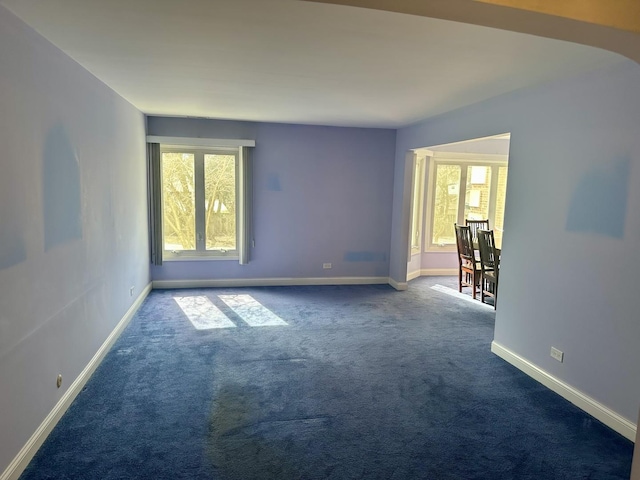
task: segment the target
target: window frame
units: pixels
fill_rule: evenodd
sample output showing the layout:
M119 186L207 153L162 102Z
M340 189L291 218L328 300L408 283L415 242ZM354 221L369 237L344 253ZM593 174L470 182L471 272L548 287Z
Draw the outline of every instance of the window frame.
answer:
M427 152L429 167L427 194L427 214L425 220L427 224L424 229L426 236L424 243L424 253L445 252L457 252L456 243L443 245L433 243L433 227L435 207L435 195L436 169L438 165L456 165L461 168L460 177L457 220L459 224L464 224L464 215L466 200L466 194L467 174L469 166L491 166L491 172L489 204L489 217L490 225L495 225L495 218L497 199L499 167L504 166L508 167L508 155L440 152Z
M185 153L194 155L194 192L196 250L165 250L164 223L164 190L161 189L162 249L164 261L202 261L225 260L240 260L240 243L242 239L241 216L245 207L240 203L244 201L241 187L244 181L240 158L241 154L240 147L188 145L176 144L160 144L160 185L162 185L162 165L164 153ZM236 219L236 248L232 250L217 249L213 250L206 250L206 227L203 213L205 197L204 160L206 154L235 155L235 195L236 209L235 213Z
M426 166L427 159L424 154L414 154L413 160L412 183L411 210L411 224L409 244L410 256L421 254L424 237L424 210Z

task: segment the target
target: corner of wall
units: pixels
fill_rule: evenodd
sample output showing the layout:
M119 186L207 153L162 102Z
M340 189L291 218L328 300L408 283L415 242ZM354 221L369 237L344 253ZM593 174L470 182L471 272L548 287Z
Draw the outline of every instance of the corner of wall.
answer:
M491 345L491 351L498 356L567 400L628 439L634 442L636 437L636 425L599 402L554 376L507 348L494 341Z
M129 323L148 295L152 288L152 284L150 282L143 290L130 307L82 371L22 448L0 476L0 480L17 480L20 476L46 439L80 392L120 335Z

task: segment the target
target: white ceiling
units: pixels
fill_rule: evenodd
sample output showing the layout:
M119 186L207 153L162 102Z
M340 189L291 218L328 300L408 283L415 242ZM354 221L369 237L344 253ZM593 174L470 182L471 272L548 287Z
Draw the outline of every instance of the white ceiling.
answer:
M291 0L0 0L5 6L143 112L151 115L186 116L293 123L395 128L510 91L619 62L622 56L589 47L516 33L441 20L380 11Z

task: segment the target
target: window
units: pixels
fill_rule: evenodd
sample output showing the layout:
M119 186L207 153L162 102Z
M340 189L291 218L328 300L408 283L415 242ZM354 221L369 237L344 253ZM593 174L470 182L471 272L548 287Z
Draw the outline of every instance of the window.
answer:
M425 174L424 170L425 160L425 156L414 156L412 191L411 236L410 240L411 244L411 254L417 254L421 252L422 236L422 222L424 198L424 180Z
M493 230L497 246L501 246L503 229L504 209L506 197L507 167L506 156L496 155L477 155L445 154L435 152L432 158L429 190L430 194L430 232L428 250L455 250L455 234L454 223L464 224L466 219L489 219Z
M239 235L242 231L239 227L241 210L240 177L239 148L224 148L192 147L161 145L160 154L162 197L162 244L164 258L209 257L238 258Z

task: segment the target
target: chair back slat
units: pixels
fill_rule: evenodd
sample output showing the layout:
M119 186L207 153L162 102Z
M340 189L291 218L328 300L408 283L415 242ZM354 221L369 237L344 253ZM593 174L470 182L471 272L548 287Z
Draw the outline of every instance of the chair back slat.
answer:
M472 287L472 298L475 299L477 289L480 285L481 271L475 256L474 248L469 227L460 225L454 224L456 235L456 241L458 253L459 268L458 275L458 291L462 292L462 286Z
M471 262L475 262L475 257L473 243L471 235L470 227L455 224L457 246L460 259L465 260Z
M467 219L465 222L466 226L469 226L471 230L471 235L473 242L477 244L478 240L478 230L482 229L483 230L490 230L489 223L489 219L481 220L474 220Z
M478 229L478 244L480 253L481 275L481 300L483 303L486 296L491 296L494 300L493 304L495 309L497 307L499 276L500 266L499 268L500 259L495 245L494 234L493 230L488 230Z
M483 270L491 270L498 271L498 257L495 245L495 242L493 230L478 229L478 242L480 254L481 265Z

